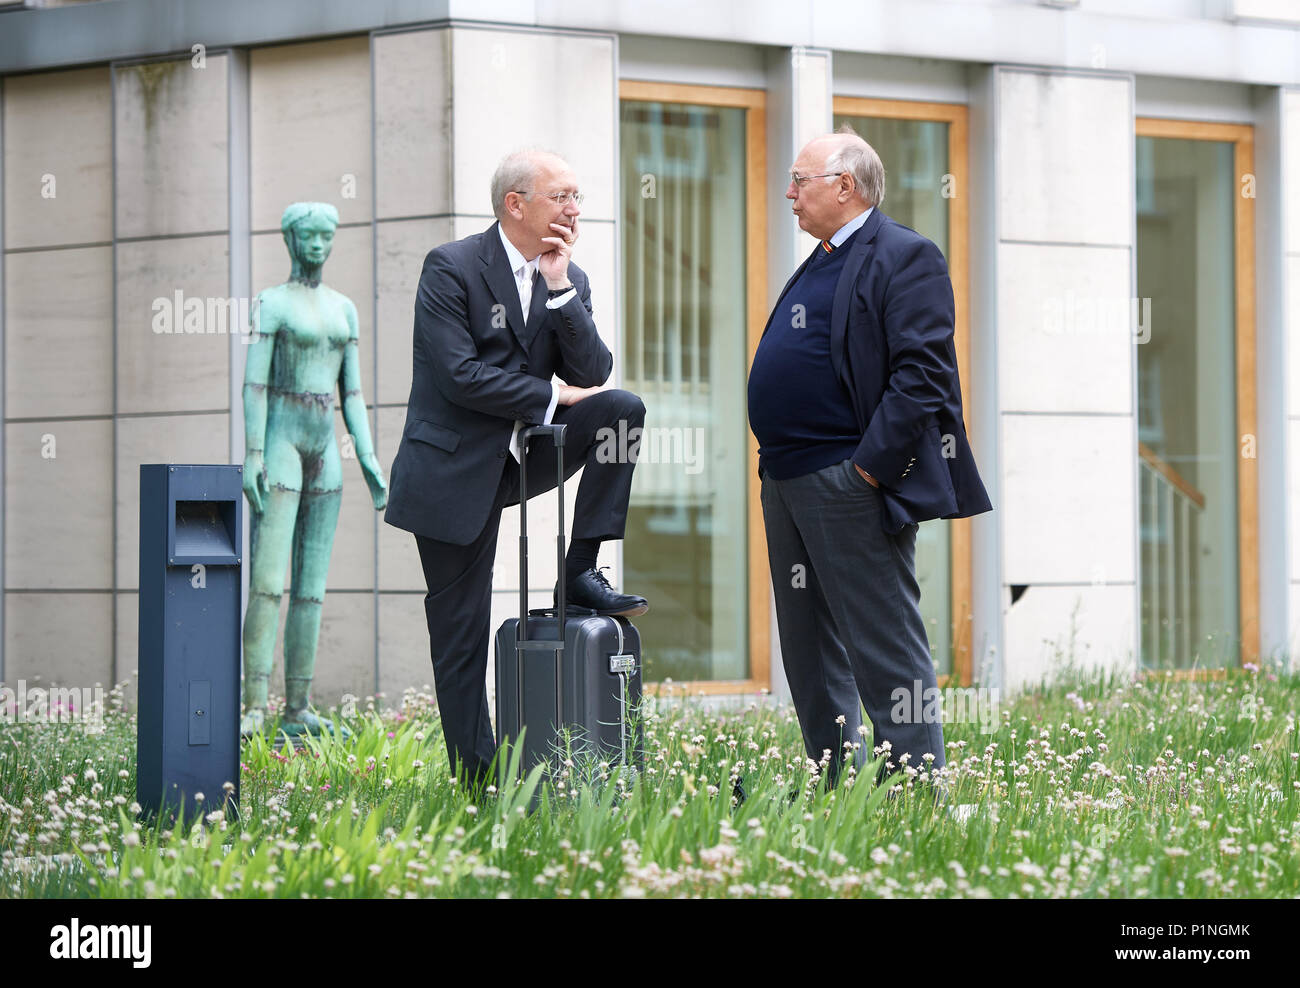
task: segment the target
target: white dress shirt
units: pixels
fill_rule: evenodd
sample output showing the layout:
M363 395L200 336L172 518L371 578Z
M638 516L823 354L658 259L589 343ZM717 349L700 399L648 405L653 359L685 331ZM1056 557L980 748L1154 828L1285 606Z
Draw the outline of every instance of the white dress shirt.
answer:
M830 243L833 248L837 248L854 233L863 226L871 214L874 207L870 207L842 227L830 238Z
M516 282L524 322L527 323L538 265L538 259L525 260L522 254L510 241L499 225L498 231ZM560 386L552 379L552 397L542 424L551 424L560 394ZM521 420L516 420L509 444L509 450L516 461L520 460L518 436L525 423ZM571 288L558 298L547 300L546 307L552 309L563 307L576 293L576 289Z

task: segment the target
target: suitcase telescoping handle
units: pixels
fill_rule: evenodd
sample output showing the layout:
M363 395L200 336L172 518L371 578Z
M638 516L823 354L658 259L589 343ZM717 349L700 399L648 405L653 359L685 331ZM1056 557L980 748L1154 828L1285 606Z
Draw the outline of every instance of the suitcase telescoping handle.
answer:
M564 475L563 452L567 426L562 424L531 426L520 432L520 615L516 630L516 647L518 660L516 678L516 708L521 726L523 726L525 653L530 650L553 650L555 657L554 669L555 683L555 730L560 731L563 723L562 700L562 657L565 644L565 598ZM527 599L528 587L527 520L527 457L529 440L539 435L549 435L554 442L557 460L557 487L559 504L557 544L557 637L555 641L528 641L528 614Z
M529 426L520 432L520 615L517 630L517 642L527 641L528 593L527 514L527 455L529 440L536 436L548 436L552 438L556 451L557 466L558 516L557 553L557 601L558 633L555 645L557 649L563 648L565 637L565 546L564 449L567 426L563 424Z

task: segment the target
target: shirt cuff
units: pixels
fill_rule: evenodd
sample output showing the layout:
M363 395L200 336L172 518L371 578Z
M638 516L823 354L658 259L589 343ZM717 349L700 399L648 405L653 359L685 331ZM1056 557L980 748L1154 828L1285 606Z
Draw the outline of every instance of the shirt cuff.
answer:
M561 390L559 384L551 380L552 394L552 398L545 415L542 424L548 425L552 423L553 416L557 407Z
M522 420L516 420L509 443L509 453L517 462L521 459L519 435L525 424ZM552 393L552 398L547 410L542 424L550 425L557 406L560 393L560 387L555 381L551 381Z
M569 302L576 295L576 289L572 287L563 294L553 299L548 299L546 303L546 308L553 309L561 307ZM549 419L548 422L543 424L549 424Z
M513 430L509 441L508 448L510 454L517 462L521 461L519 442L519 435L524 425L523 420L515 420Z

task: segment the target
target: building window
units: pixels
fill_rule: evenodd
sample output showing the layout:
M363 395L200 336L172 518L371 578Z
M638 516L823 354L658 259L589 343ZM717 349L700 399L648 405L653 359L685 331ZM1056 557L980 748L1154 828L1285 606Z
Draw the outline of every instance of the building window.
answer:
M1258 650L1257 520L1254 434L1253 199L1244 183L1252 175L1253 131L1249 126L1139 119L1136 140L1138 421L1141 659L1144 668L1220 668L1256 657Z
M644 654L646 680L688 682L693 690L736 692L768 686L769 647L766 563L757 503L756 455L746 422L746 374L765 315L763 92L625 82L620 86L621 244L623 275L622 384L642 397L648 409L629 509L623 561L625 584L650 598L651 610L637 622L645 641L654 643Z

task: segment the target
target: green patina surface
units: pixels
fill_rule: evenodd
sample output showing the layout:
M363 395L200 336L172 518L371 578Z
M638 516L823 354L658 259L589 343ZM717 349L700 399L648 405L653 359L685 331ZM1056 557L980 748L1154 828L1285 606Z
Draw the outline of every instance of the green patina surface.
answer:
M339 216L332 205L321 203L294 203L283 212L282 231L293 263L289 280L260 292L253 316L254 339L249 349L244 386L246 449L244 484L252 519L249 599L243 633L245 676L243 733L252 734L263 726L286 569L290 572L290 597L284 641L287 702L281 727L291 734L332 730L332 724L308 711L328 569L341 502L342 464L335 434L333 407L336 388L342 402L343 418L376 510L386 507L387 485L374 452L361 384L357 311L351 300L321 282L321 270L330 253Z

